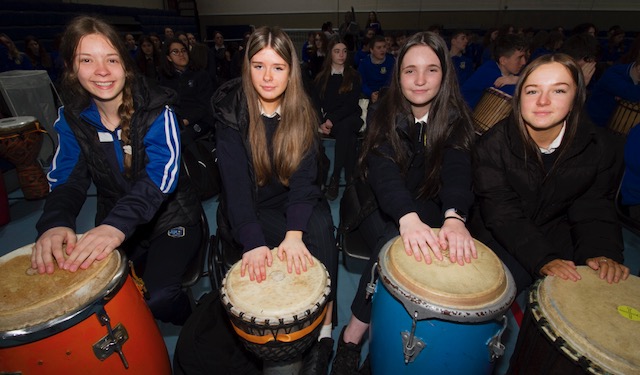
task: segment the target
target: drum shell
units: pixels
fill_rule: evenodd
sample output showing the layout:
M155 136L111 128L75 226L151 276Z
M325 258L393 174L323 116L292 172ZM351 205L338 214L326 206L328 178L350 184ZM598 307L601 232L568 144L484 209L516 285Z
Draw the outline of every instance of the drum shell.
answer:
M488 88L483 94L483 95L473 111L473 118L476 131L477 134L483 134L496 124L508 116L512 109L511 96L501 91L494 88Z
M640 103L634 103L624 100L618 100L617 105L607 125L609 129L617 134L625 135L626 136L631 129L633 127L640 122Z
M128 340L121 345L130 369L126 369L117 353L113 353L103 361L99 360L93 352L93 345L107 335L107 328L100 323L96 314L88 316L69 328L43 339L13 346L0 348L0 372L27 374L50 374L54 373L75 374L99 373L110 374L171 374L171 367L166 347L162 336L155 321L142 296L130 277L126 275L126 280L121 289L106 302L104 308L110 319L110 323L113 328L122 323L128 334Z
M495 320L479 323L458 323L437 319L424 319L417 322L415 336L426 344L425 349L415 356L414 360L405 365L401 332L412 332L412 318L401 302L390 293L385 284L378 283L373 298L369 349L372 374L376 375L393 374L492 374L494 365L490 360L490 353L487 345L490 339L502 329L502 324Z

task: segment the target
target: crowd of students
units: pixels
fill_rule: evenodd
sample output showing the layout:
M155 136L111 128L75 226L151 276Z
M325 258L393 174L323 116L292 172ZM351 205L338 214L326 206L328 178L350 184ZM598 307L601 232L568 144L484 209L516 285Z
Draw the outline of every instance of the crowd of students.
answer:
M337 199L342 171L348 184L365 184L378 207L357 224L372 253L371 263L387 240L400 235L408 255L428 265L448 248L449 260L464 266L478 257L472 238L479 238L497 253L513 274L519 291L527 288L535 279L548 275L579 281L578 264L597 270L603 282L617 283L627 278L630 270L623 263L622 237L613 201L622 170L622 151L603 127L618 98L640 102L640 55L637 41L628 52L619 42L621 31L614 28L606 44L598 46L595 27L580 25L563 44L560 30L551 30L532 52L532 40L508 27L488 33L486 45L468 43L472 35L456 30L446 42L440 26L410 36L401 34L386 38L376 14L371 12L364 37L349 14L336 34L330 26L312 34L300 53L285 32L276 27L260 27L247 36L240 49L231 55L221 33L214 33L215 47L209 48L197 42L195 36L166 29L163 42L157 35L121 37L101 19L81 16L68 25L58 55L66 68L59 72L65 104L55 125L61 139L49 176L51 187L40 222L31 264L41 273L52 273L55 265L72 272L87 267L119 247L126 251L149 286L150 306L156 318L183 325L192 310L178 283L201 240L198 217L202 209L184 171L179 168L181 137L215 137L222 185L221 206L242 253L242 275L257 283L265 280L273 246L292 272L303 272L314 256L326 266L332 279L329 305L335 302L338 257L333 222L327 199ZM364 293L369 276L364 274L351 307L353 315L341 334L331 374L349 374L358 370L361 343L369 325L371 306ZM513 96L513 109L509 117L477 139L473 131L471 111L487 87L494 87ZM333 354L333 308L329 308L317 341L305 358L305 374L326 374ZM9 64L1 67L54 66L34 37L27 45L31 54L21 54L7 36L0 35ZM75 221L92 181L97 188L99 202L95 228L76 240ZM333 172L324 181L320 133L336 138ZM361 147L357 141L362 124L360 99L368 99L367 127ZM630 170L624 178L637 182Z

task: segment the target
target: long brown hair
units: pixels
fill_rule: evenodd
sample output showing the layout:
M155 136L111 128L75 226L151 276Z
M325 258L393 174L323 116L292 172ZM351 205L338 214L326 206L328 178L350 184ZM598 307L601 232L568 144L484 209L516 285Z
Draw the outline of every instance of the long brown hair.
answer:
M542 55L528 64L521 74L517 84L512 102L513 106L513 113L524 147L525 158L533 157L542 165L542 160L539 148L529 134L527 127L522 116L521 98L524 85L531 73L541 66L555 62L559 63L568 70L576 87L576 92L571 109L566 118L566 125L565 132L554 167L564 153L571 144L576 135L577 129L583 119L581 118L586 97L586 90L584 78L581 69L574 59L568 55L561 53Z
M293 43L287 34L278 27L262 27L255 30L248 41L242 72L242 84L247 100L249 116L249 139L256 182L260 186L264 186L274 173L282 184L287 186L291 176L298 168L306 152L314 146L318 122L316 114L303 86L300 65ZM289 66L289 79L286 89L282 95L280 121L272 140L273 160L269 155L269 148L267 144L265 128L261 115L258 93L253 86L251 78L251 66L250 62L253 56L265 48L272 48Z
M125 73L125 82L123 90L122 103L117 110L121 120L120 127L122 131L121 135L122 141L125 146L131 145L131 120L134 110L132 89L135 78L135 69L127 49L119 35L113 27L99 18L88 16L79 16L72 20L68 25L63 35L60 51L65 67L62 76L61 82L66 105L73 110L81 110L90 105L91 95L83 88L78 79L76 65L76 55L77 49L83 37L93 34L103 35L117 51ZM125 175L130 176L132 155L125 153L124 159Z
M324 61L322 69L316 77L314 81L315 87L319 88L319 97L324 98L328 80L331 75L332 67L332 49L338 44L343 44L347 46L343 39L335 37L329 41L327 52L327 56ZM339 94L343 94L352 91L355 82L359 82L360 78L358 73L349 63L348 59L344 63L343 79L338 91Z
M380 102L379 106L374 113L372 122L367 131L359 161L365 177L367 173L366 157L369 152L379 153L379 148L384 144L389 143L394 151L393 160L400 168L403 173L408 169L408 156L396 129L398 120L407 120L411 127L415 124L409 101L403 95L400 80L400 74L403 60L407 52L414 46L427 46L433 50L439 59L442 69L442 79L439 91L434 98L430 107L426 134L425 171L423 182L419 194L420 198L432 198L438 193L441 185L440 176L445 146L465 150L470 150L473 140L472 122L470 112L460 93L458 81L446 43L439 35L431 32L419 32L408 39L406 43L400 50L394 67L389 89Z

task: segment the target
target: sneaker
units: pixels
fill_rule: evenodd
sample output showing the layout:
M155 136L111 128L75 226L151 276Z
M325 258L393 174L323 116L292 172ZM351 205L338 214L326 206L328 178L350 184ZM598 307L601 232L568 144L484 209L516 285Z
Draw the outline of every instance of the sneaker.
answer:
M310 375L326 375L328 372L329 363L333 354L333 350L334 340L331 338L323 338L314 344L305 358L301 374Z
M332 201L336 199L338 195L339 191L339 178L332 177L329 184L326 189L325 191L325 195L328 200Z
M357 374L360 360L361 344L347 343L343 340L345 326L342 331L339 339L335 357L332 364L331 375L350 375Z

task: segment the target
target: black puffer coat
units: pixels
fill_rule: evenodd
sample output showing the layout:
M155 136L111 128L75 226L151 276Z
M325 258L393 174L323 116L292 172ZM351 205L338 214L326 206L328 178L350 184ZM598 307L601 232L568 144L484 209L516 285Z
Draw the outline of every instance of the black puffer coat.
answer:
M622 236L613 201L620 170L618 155L610 135L588 123L581 124L572 143L548 173L533 156L525 160L523 143L514 119L509 118L493 128L477 142L473 158L474 174L474 188L481 213L472 219L472 231L475 237L487 242L490 234L535 277L539 275L540 268L550 261L556 259L572 260L577 264L585 264L587 258L603 256L622 262ZM484 230L482 222L488 231Z

